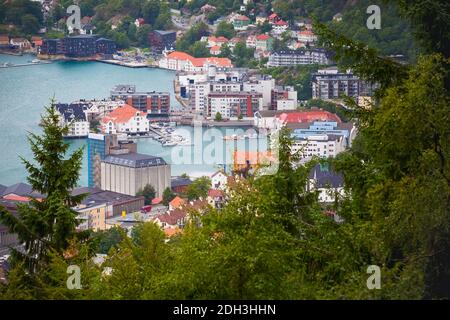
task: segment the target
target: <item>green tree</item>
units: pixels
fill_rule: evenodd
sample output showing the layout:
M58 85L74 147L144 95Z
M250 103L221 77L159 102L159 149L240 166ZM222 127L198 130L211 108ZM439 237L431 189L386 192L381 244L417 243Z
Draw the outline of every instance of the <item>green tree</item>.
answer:
M68 126L60 127L58 114L52 101L50 106L45 108L45 113L41 119L43 130L42 136L33 133L29 133L29 141L34 157L34 162L21 158L29 174L27 179L33 189L44 196L43 200L32 198L28 204L19 204L17 217L1 208L0 219L10 230L18 235L19 240L25 244L25 252L14 251L14 255L18 262L23 262L28 271L32 273L39 270L48 263L48 258L51 251L61 255L69 247L69 241L77 236L75 229L78 223L77 213L70 208L80 203L84 195L73 197L70 192L77 184L81 166L83 150L79 149L68 157L66 155L69 145L64 142L64 136L68 131Z
M148 184L144 186L144 188L138 191L136 195L139 196L144 196L146 205L150 205L151 204L153 199L156 197L156 193L155 189L152 185Z
M193 181L187 188L186 193L189 200L193 200L201 198L199 197L206 198L207 196L208 191L211 187L211 181L209 177L203 176Z
M175 197L176 196L171 189L172 188L167 187L163 192L162 199L163 197L163 203L166 207L168 205L170 201L172 201Z
M94 246L96 253L108 254L111 248L117 246L124 238L124 232L118 227L114 227L107 230L100 231L94 232L91 236L91 241Z
M198 57L207 57L210 55L209 50L206 45L206 42L198 41L193 44L193 45L189 47L189 53L193 55L191 56Z
M217 122L223 121L222 120L222 116L220 112L217 112L215 116L215 119L213 119Z
M215 35L217 37L222 36L229 39L233 38L235 36L235 32L234 27L232 24L225 21L221 21L217 26L216 32Z
M22 28L23 32L24 32L28 34L36 34L39 30L40 29L40 25L39 21L34 15L30 14L25 14L27 15L22 16L21 21Z
M149 34L152 30L151 26L148 24L144 24L137 29L136 36L137 42L139 46L145 48L149 46L148 38Z

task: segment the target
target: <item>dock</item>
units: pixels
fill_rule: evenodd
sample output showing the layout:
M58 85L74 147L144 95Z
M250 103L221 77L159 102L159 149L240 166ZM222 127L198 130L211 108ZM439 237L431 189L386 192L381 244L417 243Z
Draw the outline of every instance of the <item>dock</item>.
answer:
M42 62L35 63L29 62L31 63L16 64L4 65L0 65L0 68L6 68L21 67L28 66L39 65L46 64L50 64L53 62L47 61L40 61Z

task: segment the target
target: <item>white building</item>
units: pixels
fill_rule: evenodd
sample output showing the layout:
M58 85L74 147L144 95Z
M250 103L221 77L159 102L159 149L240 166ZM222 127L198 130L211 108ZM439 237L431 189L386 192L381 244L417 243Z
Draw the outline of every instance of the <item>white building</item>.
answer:
M280 99L276 101L277 105L277 110L296 110L297 106L297 100L291 99Z
M333 171L325 164L317 164L311 171L309 175L309 179L307 187L308 191L318 191L318 198L319 202L325 204L329 204L334 203L336 199L344 195L345 194L344 185L344 181L343 176Z
M87 137L89 133L90 124L87 118L86 112L89 107L89 103L73 103L69 104L59 103L55 105L55 107L59 114L60 122L60 126L68 126L68 130L67 137Z
M253 117L254 113L255 112L262 109L262 94L254 92L247 92L243 91L241 92L210 92L208 95L208 110L207 115L210 117L214 117L217 113L221 114L222 118L227 118L236 117L240 114L246 117Z
M221 67L232 67L231 59L225 58L211 57L201 58L195 58L188 54L183 52L175 51L166 55L159 60L158 64L160 68L168 69L172 70L181 71L197 72L208 71L210 66Z
M100 123L103 133L112 134L119 133L134 134L145 133L149 131L149 121L146 116L146 113L138 110L129 105L126 104L121 107L116 109L103 118Z
M250 80L243 83L243 91L262 93L262 103L263 107L269 107L271 104L271 100L272 98L271 93L275 86L275 79L267 76L262 76Z
M218 189L225 190L227 186L228 178L226 174L222 171L216 171L211 177L211 189Z
M330 157L334 157L341 152L345 150L346 144L345 137L338 135L325 134L321 135L313 135L303 138L296 138L293 143L291 151L298 154L301 162L306 162L310 160L314 157L326 158Z

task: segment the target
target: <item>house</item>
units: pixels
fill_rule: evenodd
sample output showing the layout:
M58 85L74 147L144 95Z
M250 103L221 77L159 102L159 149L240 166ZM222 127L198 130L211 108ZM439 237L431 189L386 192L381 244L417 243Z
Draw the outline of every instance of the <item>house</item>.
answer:
M283 20L280 20L276 22L272 25L272 32L275 34L280 35L286 31L287 31L288 27L288 23Z
M246 16L238 14L234 16L231 21L235 30L246 30L248 27L250 23L250 19Z
M217 45L215 45L211 47L210 50L210 54L215 56L220 55L221 51L221 47Z
M214 208L218 209L222 207L225 201L225 194L223 190L219 189L209 189L208 192L207 200L209 205L210 205Z
M237 37L233 37L232 40L231 38L228 44L230 48L231 49L233 50L237 43L241 42L243 40Z
M9 46L9 36L7 35L0 35L0 48L10 47Z
M149 128L149 121L146 116L147 114L127 104L126 104L121 107L117 108L101 119L100 123L101 127L103 133L109 133L107 134L116 133L125 133L136 134L148 132Z
M188 179L190 178L177 177L173 177L171 180L171 188L173 192L178 193L184 193L187 191L187 187L191 184L192 184L192 180Z
M256 42L255 47L256 45L256 50L268 51L272 51L273 47L273 42L274 42L273 38L268 35L264 34L263 34L256 36Z
M137 18L134 23L137 28L138 28L144 25L145 24L145 20L142 18Z
M195 58L188 54L183 52L175 51L168 54L159 61L159 67L161 68L180 71L198 72L207 71L210 66L230 68L233 66L231 60L227 58L210 57L200 58Z
M185 225L188 219L186 211L179 209L173 209L175 210L171 210L164 214L158 216L152 221L155 223L159 226L164 230L168 228L174 229L177 228L182 229Z
M31 185L29 185L25 183L17 183L15 184L7 187L3 186L1 187L2 191L0 195L0 198L3 199L14 201L13 197L23 197L19 198L21 202L25 199L24 198L28 198L28 199L32 197L37 199L41 199L45 197L32 189Z
M89 104L85 103L74 103L68 104L62 103L58 103L54 106L58 112L60 116L60 126L68 126L68 130L67 137L87 137L89 133L90 127L89 122L87 118L87 111L89 108Z
M268 20L270 24L274 24L282 19L275 13L271 13L273 14L269 15Z
M241 172L245 176L246 172L252 169L256 169L262 166L269 166L277 161L271 151L233 151L233 172Z
M19 48L20 50L24 50L32 48L31 47L31 43L27 39L18 37L16 37L10 39L10 44L11 46Z
M333 21L340 22L342 21L343 15L340 13L338 13L333 16Z
M221 36L217 37L213 36L208 36L210 37L205 37L207 42L207 47L219 46L220 47L224 44L228 43L230 41L225 37ZM202 38L203 40L203 37Z
M252 35L251 35L247 37L246 42L246 47L249 48L255 48L256 46L256 36Z
M307 43L314 43L317 41L317 37L312 30L302 30L297 33L297 38L300 42Z
M262 25L263 24L267 21L268 21L268 17L266 13L264 12L260 12L256 17L256 24Z
M169 211L170 211L181 208L185 203L186 205L186 200L178 196L177 196L169 202Z
M336 173L330 168L328 164L317 164L311 171L309 174L309 181L307 185L307 191L316 191L318 194L318 199L320 203L326 204L330 204L335 202L336 198L345 194L344 185L344 180L342 174Z
M31 41L32 46L35 48L42 46L43 42L43 41L42 37L36 36L32 36Z
M211 188L214 189L218 189L225 190L227 186L227 176L224 172L219 170L220 171L215 172L211 177Z
M216 9L216 7L208 4L203 5L200 9L200 11L203 13L210 13L215 11Z

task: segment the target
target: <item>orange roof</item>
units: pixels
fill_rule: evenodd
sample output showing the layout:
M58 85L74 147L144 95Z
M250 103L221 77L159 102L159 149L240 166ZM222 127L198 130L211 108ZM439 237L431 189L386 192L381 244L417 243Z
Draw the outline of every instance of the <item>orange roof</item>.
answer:
M178 51L174 51L167 55L167 58L179 60L187 60L191 62L195 67L201 67L207 63L209 63L224 67L232 67L231 59L225 58L210 57L206 58L195 58L188 54L183 52Z
M274 19L278 17L279 16L275 13L273 13L267 18L272 19Z
M264 40L262 41L267 40L271 37L265 34L260 34L262 35L258 35L257 38L256 36L257 40Z
M105 123L111 121L115 123L124 123L129 121L132 117L136 116L136 113L140 111L131 106L127 104L124 104L124 105L114 110L102 119L102 122ZM141 115L145 117L146 113L141 111Z
M13 201L24 202L26 202L30 201L30 198L28 197L21 196L13 194L9 194L5 196L4 195L3 199Z
M162 202L163 200L162 198L158 197L153 199L152 200L152 204L155 205L156 205Z
M234 161L234 165L244 165L248 163L250 165L258 164L263 163L268 161L272 161L275 159L270 151L259 151L261 152L253 151L234 151L233 157Z
M180 207L184 204L185 204L186 201L185 200L178 196L177 196L171 201L170 201L169 205L175 208L179 208Z
M238 15L237 16L236 15L234 19L236 20L247 21L251 20L246 16L242 15Z
M31 39L33 41L40 41L38 40L42 41L42 37L36 36L32 36Z
M317 120L324 121L335 121L339 123L342 121L337 115L327 111L323 110L307 110L309 111L304 111L288 113L283 113L277 117L281 120L286 123L297 123L306 122L319 121Z
M176 228L166 228L163 230L166 236L167 237L171 237L182 232L178 227L174 227Z
M208 191L208 196L211 197L223 197L224 195L224 194L223 190L217 189L211 189L209 190Z
M221 47L217 45L215 45L211 47L210 50L212 52L216 51L220 51Z
M280 20L275 23L277 25L284 26L288 25L288 23L282 20Z
M308 30L302 30L304 31L300 31L299 34L301 35L310 36L314 36L314 33L312 31Z
M215 41L218 42L226 42L230 41L225 37L223 36L220 36L216 38Z

